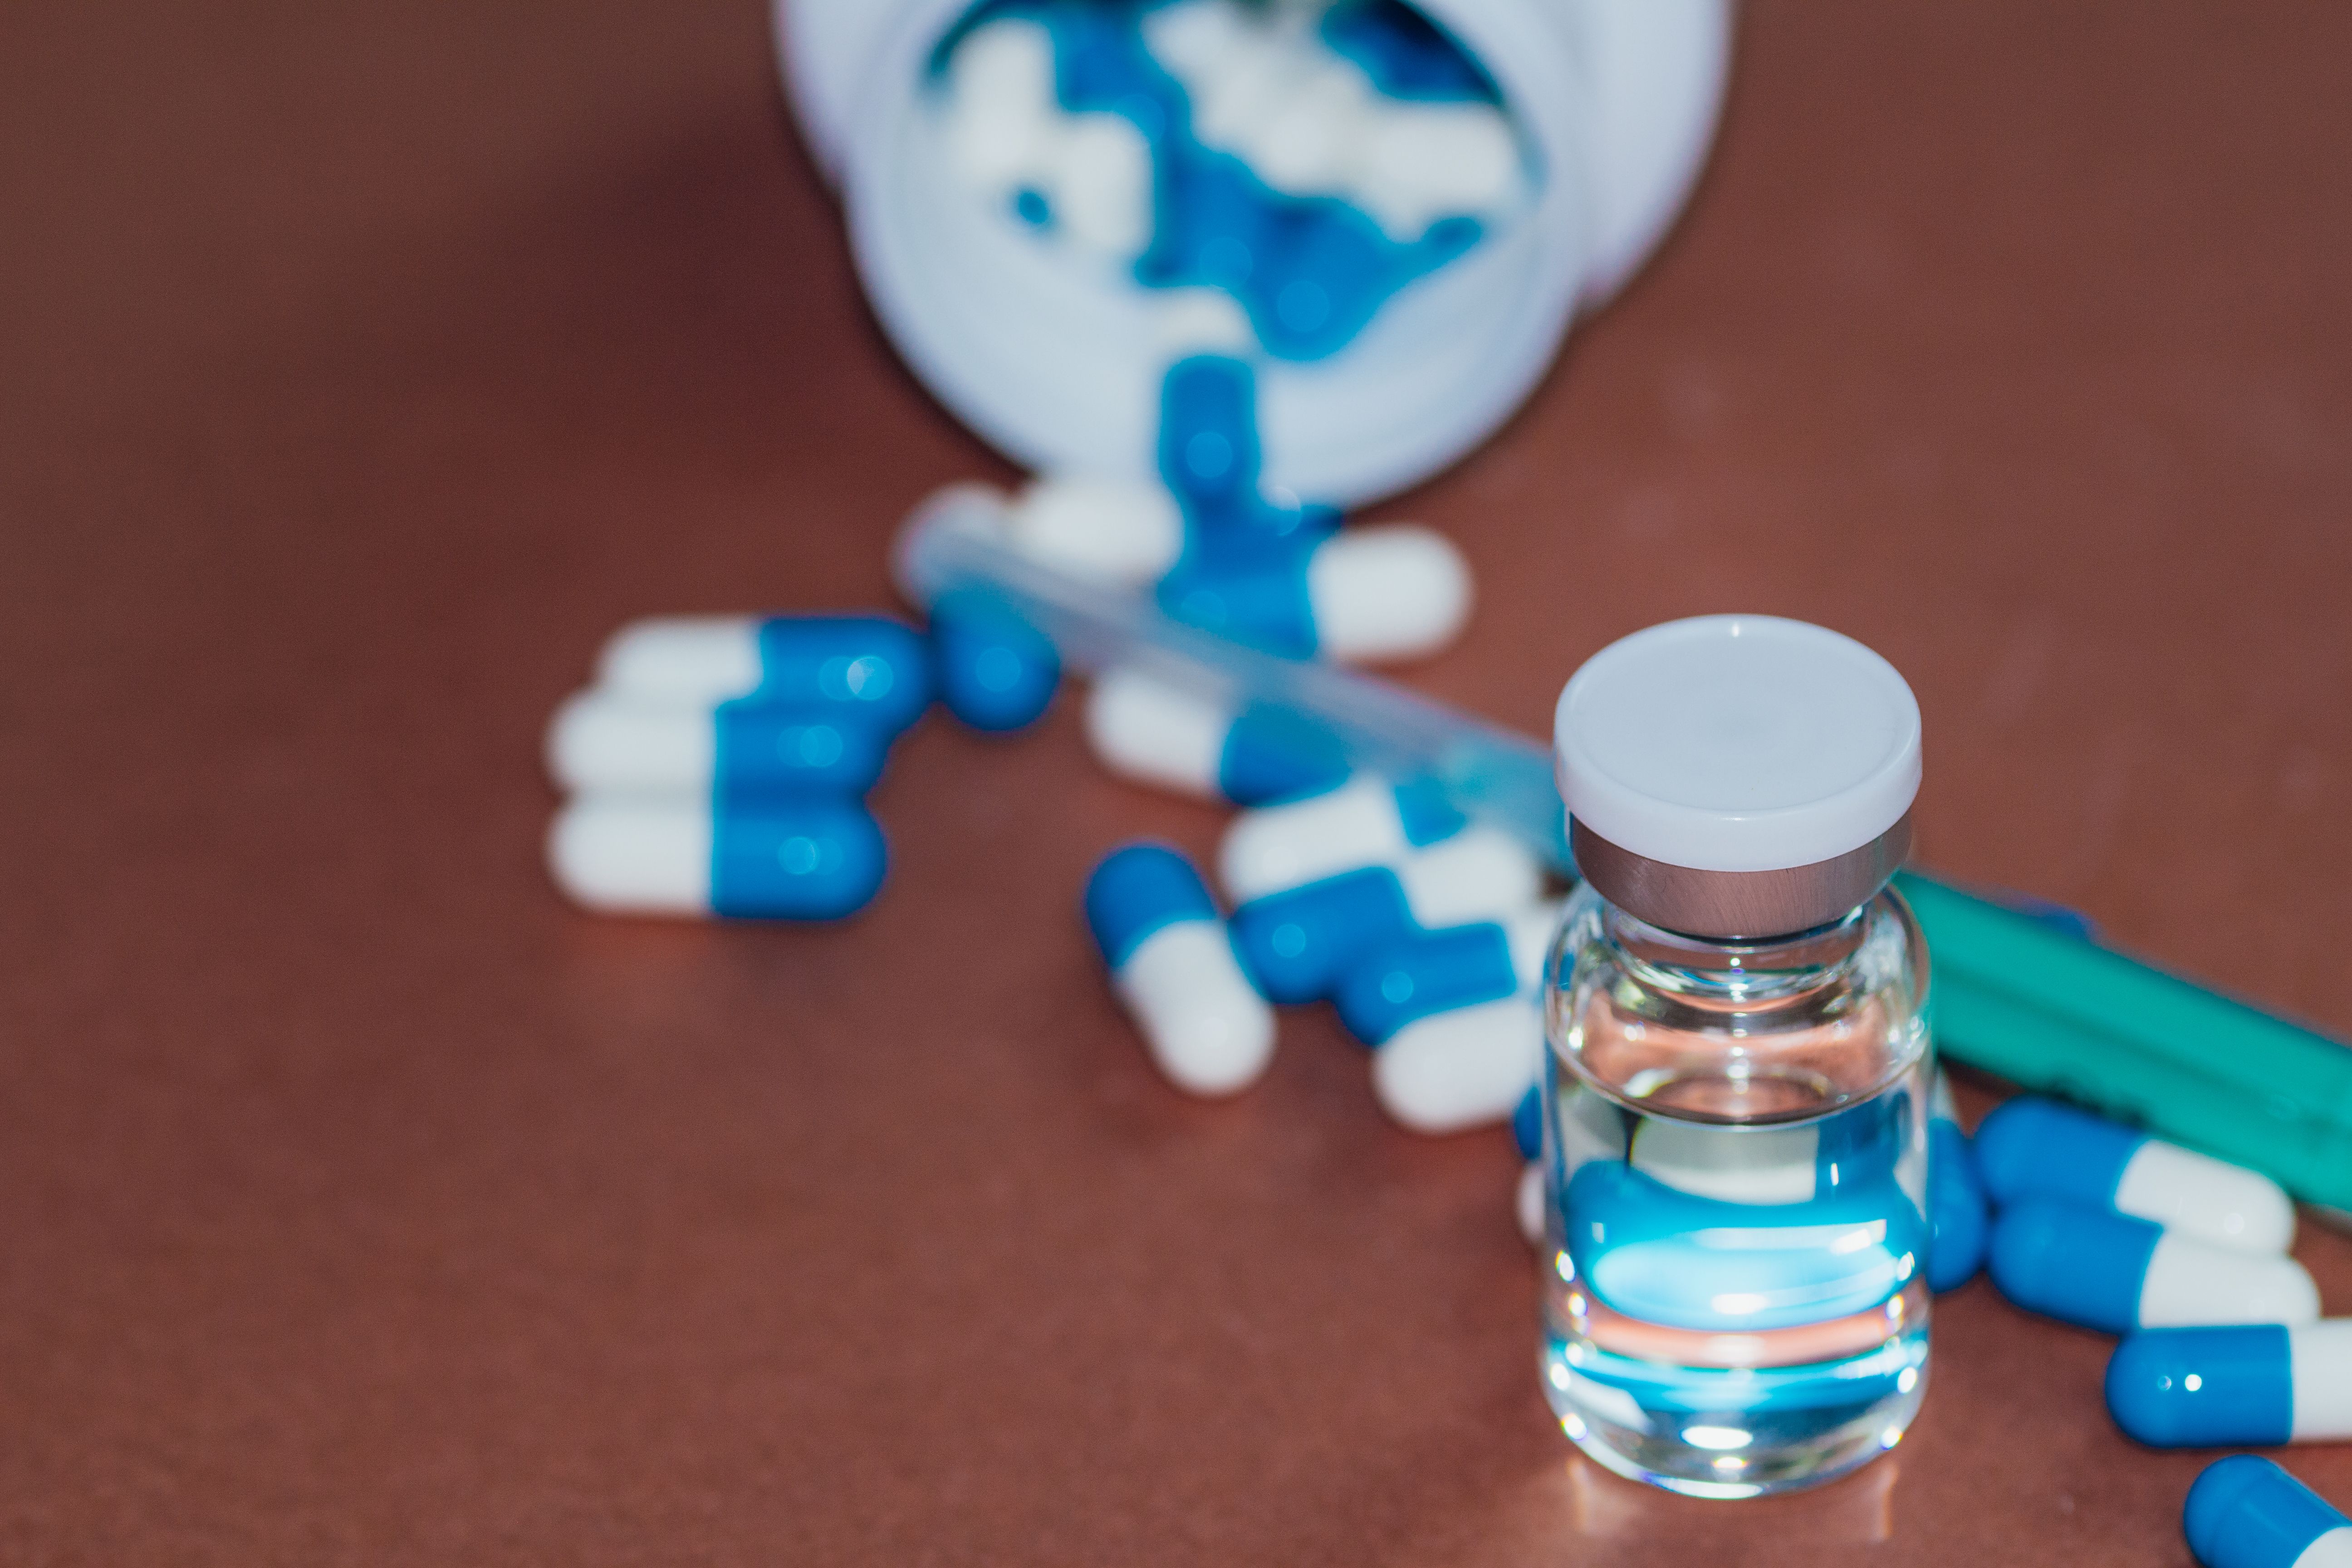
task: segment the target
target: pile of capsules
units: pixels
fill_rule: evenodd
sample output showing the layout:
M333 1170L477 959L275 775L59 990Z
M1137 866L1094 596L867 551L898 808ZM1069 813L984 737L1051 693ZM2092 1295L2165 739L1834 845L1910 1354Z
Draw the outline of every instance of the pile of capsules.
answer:
M834 921L865 907L879 889L888 863L884 834L866 804L896 742L938 697L962 721L988 732L1021 729L1044 712L1060 676L1050 644L979 606L937 606L929 637L888 616L663 617L625 626L603 649L594 684L560 707L546 733L546 766L566 800L550 831L546 853L555 882L573 900L600 912L752 920Z
M2286 1253L2296 1225L2292 1199L2269 1178L2039 1096L2011 1099L1984 1118L1972 1142L1962 1136L1940 1093L1931 1150L1931 1281L1941 1291L1975 1272L1945 1254L1948 1215L1962 1205L1961 1185L1978 1192L1979 1250L1996 1286L2013 1304L2071 1323L2122 1336L2104 1378L2107 1409L2124 1433L2152 1447L2263 1447L2352 1438L2352 1319L2321 1320L2318 1291L2307 1272ZM2191 1550L2207 1568L2352 1568L2352 1523L2269 1459L2240 1454L2209 1466L2189 1492L2183 1521Z
M1272 653L1364 663L1426 657L1456 637L1470 612L1470 574L1447 540L1410 524L1341 529L1339 513L1262 483L1254 355L1309 362L1343 349L1394 292L1454 258L1527 203L1532 178L1491 80L1398 0L990 0L950 36L935 59L941 141L975 197L1038 238L1162 293L1158 483L1054 474L998 502L1004 543L1071 575L1152 595L1168 615ZM1086 921L1157 1064L1181 1088L1207 1096L1237 1093L1265 1072L1276 1043L1275 1005L1326 1001L1370 1052L1375 1097L1404 1126L1439 1133L1509 1119L1529 1161L1540 1143L1541 977L1560 891L1517 843L1462 819L1431 789L1350 775L1333 743L1294 715L1208 700L1132 670L1094 681L1084 726L1097 756L1119 777L1240 807L1216 858L1229 920L1197 868L1165 845L1129 844L1098 864L1084 893ZM559 710L548 734L548 767L568 796L548 840L555 880L577 901L608 912L831 921L862 909L881 885L887 852L866 801L894 743L935 699L976 729L1010 733L1044 713L1061 677L1051 645L977 596L933 604L928 634L885 616L707 617L637 622L606 645L594 685ZM1989 1117L1971 1147L1939 1076L1930 1123L1928 1284L1948 1291L1990 1264L1996 1286L2020 1306L2126 1336L2107 1372L2108 1406L2127 1434L2158 1447L2352 1438L2352 1321L2321 1321L2312 1280L2285 1253L2293 1208L2265 1179L2041 1100L2014 1100ZM2352 1568L2352 1526L2269 1461L2241 1456L2209 1468L2188 1500L2187 1532L2208 1568ZM1540 1232L1542 1181L1531 1164L1517 1194L1521 1226Z
M955 170L983 207L1077 258L1158 289L1219 289L1242 307L1266 351L1290 360L1319 359L1349 342L1396 289L1454 258L1527 204L1533 180L1496 85L1454 43L1399 0L1283 0L1255 5L1226 0L998 0L978 7L940 48L935 66L939 138Z
M1275 654L1360 661L1420 658L1452 641L1470 612L1470 576L1457 550L1433 531L1402 524L1341 530L1339 513L1263 484L1253 353L1311 360L1342 348L1394 291L1454 255L1525 194L1522 160L1493 86L1450 40L1398 1L1000 0L977 7L941 47L937 63L943 141L972 191L1019 223L1109 256L1163 306L1158 483L1048 476L1002 506L1006 542L1042 563L1108 585L1153 594L1169 615ZM978 595L932 605L929 646L902 624L876 616L669 619L625 627L604 653L597 685L557 713L547 745L555 782L573 796L550 836L558 885L588 907L614 912L824 921L855 912L878 890L887 857L863 797L932 690L963 721L995 733L1021 729L1045 710L1060 676L1054 648ZM1293 794L1324 777L1309 746L1254 718L1229 747L1227 718L1136 679L1098 683L1087 731L1118 772L1245 802ZM1459 911L1506 913L1531 875L1521 867ZM1384 1038L1427 1013L1369 1003L1354 1014Z
M1508 837L1467 823L1427 788L1345 777L1238 816L1223 840L1218 877L1238 908L1228 925L1192 864L1169 847L1138 843L1115 851L1097 867L1084 897L1088 923L1118 991L1164 1073L1198 1094L1234 1093L1255 1080L1270 1060L1276 1028L1271 1004L1329 1000L1348 1030L1373 1050L1372 1082L1381 1103L1404 1125L1440 1133L1506 1119L1530 1088L1541 1062L1542 1026L1535 1000L1558 912L1533 857ZM1297 760L1278 751L1255 758L1247 722L1231 725L1217 764L1220 781L1265 777ZM1117 696L1121 676L1097 687Z
M2105 1395L2122 1430L2150 1447L2201 1447L2352 1439L2352 1319L2321 1321L2319 1294L2309 1274L2286 1253L2296 1223L2291 1198L2268 1178L2039 1097L2019 1097L1998 1107L1980 1125L1971 1151L1977 1173L1996 1211L1988 1258L1993 1282L2015 1305L2078 1325L2124 1336L2108 1366Z

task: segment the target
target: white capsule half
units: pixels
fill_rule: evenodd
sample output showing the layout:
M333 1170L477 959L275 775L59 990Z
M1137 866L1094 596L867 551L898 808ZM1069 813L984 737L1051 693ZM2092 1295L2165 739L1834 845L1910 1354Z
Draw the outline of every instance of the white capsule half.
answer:
M2305 1324L2319 1320L2321 1304L2315 1282L2299 1263L2288 1257L2259 1254L2210 1245L2175 1232L2167 1232L2158 1240L2143 1277L2137 1319L2141 1328L2259 1323Z
M1260 345L1245 311L1232 295L1218 288L1196 287L1164 291L1152 300L1151 342L1154 351L1169 362L1207 353L1240 358L1255 353Z
M711 903L712 819L707 807L590 799L571 804L555 817L546 846L551 874L562 893L587 908L608 913L706 915Z
M552 780L563 790L618 795L702 795L709 790L717 767L717 728L711 710L651 702L592 689L569 699L554 714L546 739L546 761Z
M2335 1319L2290 1329L2292 1412L2291 1437L2295 1441L2352 1441L2352 1319Z
M1045 184L1054 168L1058 136L1055 49L1051 34L1043 24L1020 18L1003 18L976 28L959 43L947 66L949 148L961 176L991 199L1004 197L1020 185Z
M1157 484L1081 476L1062 476L1038 479L1016 499L1005 515L1005 536L1016 549L1043 563L1095 581L1137 589L1156 582L1176 564L1184 545L1184 521L1173 495Z
M1413 524L1390 524L1345 529L1322 542L1308 558L1306 588L1318 650L1336 662L1374 663L1426 657L1457 638L1473 607L1472 578L1459 550L1440 533ZM1186 523L1173 496L1158 485L1071 476L1037 482L1014 503L1005 518L1005 538L1041 563L1094 581L1141 590L1174 568L1183 551Z
M1308 72L1308 63L1272 28L1256 27L1243 34L1244 43L1217 58L1208 68L1175 72L1192 101L1193 132L1203 145L1233 153L1245 160L1300 88Z
M1201 799L1221 800L1221 767L1226 739L1236 716L1227 708L1134 670L1114 669L1094 682L1085 710L1085 730L1095 756L1112 773L1127 779Z
M2310 1542L2294 1560L2289 1568L2352 1568L2352 1526L2337 1526Z
M1431 1016L1406 1026L1372 1053L1372 1079L1379 1101L1392 1118L1412 1130L1431 1134L1446 1133L1509 1119L1539 1071L1544 1043L1540 1016L1528 998L1513 997Z
M1356 163L1370 131L1380 113L1370 81L1353 67L1335 60L1329 68L1305 72L1291 91L1262 120L1251 125L1248 142L1237 149L1257 175L1275 190L1300 195L1343 192L1353 181Z
M1365 776L1314 797L1244 812L1235 817L1220 844L1218 877L1229 898L1238 904L1364 867L1395 864L1411 851L1391 786Z
M1183 0L1144 13L1143 29L1148 49L1171 73L1187 81L1196 74L1220 72L1254 47L1259 30L1243 10L1223 0Z
M1516 1186L1514 1207L1516 1219L1522 1237L1532 1247L1540 1247L1545 1239L1547 1223L1544 1171L1542 1163L1530 1162L1523 1167Z
M1396 867L1411 856L1434 845L1416 846L1408 838L1393 786L1366 774L1319 795L1244 812L1234 819L1221 843L1218 868L1221 883L1236 905L1346 872L1378 866ZM1474 825L1433 842L1452 842L1470 837L1512 842L1492 829Z
M1930 1119L1950 1121L1957 1126L1959 1121L1956 1101L1947 1072L1939 1066L1933 1079L1930 1101Z
M1346 529L1315 550L1307 567L1308 596L1319 650L1329 658L1344 662L1376 662L1420 658L1434 653L1458 637L1472 609L1472 582L1466 563L1453 542L1431 530L1408 523Z
M2126 1163L2111 1203L2116 1210L2216 1244L2248 1251L2284 1252L2292 1244L2296 1219L2291 1199L2274 1182L2258 1173L2155 1139L2143 1142Z
M1139 1027L1159 1067L1179 1087L1203 1097L1233 1094L1258 1079L1271 1060L1277 1028L1273 1010L1242 973L1223 921L1194 920L1168 924L1140 942L1114 976L1115 988Z
M1559 929L1565 899L1537 902L1498 918L1504 929L1516 975L1522 992L1531 995L1540 990L1552 943ZM1528 856L1528 868L1540 884L1541 868ZM1512 840L1511 847L1524 855L1528 852Z
M1384 104L1375 110L1365 127L1354 198L1396 240L1417 239L1437 217L1490 215L1510 204L1523 185L1518 150L1507 120L1490 104Z
M1146 249L1153 230L1153 167L1150 146L1133 122L1112 113L1087 113L1070 117L1053 144L1051 176L1045 189L1054 212L1073 242L1085 248L1114 258L1131 259Z
M1505 920L1513 940L1514 966L1519 968L1530 925L1543 925L1546 931L1533 938L1538 947L1533 962L1540 969L1540 944L1549 940L1549 914L1538 912L1529 918L1529 907L1537 902L1542 889L1542 869L1521 846L1496 834L1464 833L1424 849L1406 854L1393 867L1414 922L1425 930L1439 930L1491 920Z
M759 687L763 675L757 617L712 616L646 618L621 628L606 644L598 660L598 683L611 691L677 705L709 708L748 694Z

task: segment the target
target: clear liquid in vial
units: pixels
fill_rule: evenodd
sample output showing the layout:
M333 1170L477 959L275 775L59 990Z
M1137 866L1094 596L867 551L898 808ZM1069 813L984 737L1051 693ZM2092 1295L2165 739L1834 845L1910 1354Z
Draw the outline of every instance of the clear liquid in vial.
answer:
M1727 969L1713 951L1652 931L1585 894L1570 908L1555 960L1548 1086L1543 1380L1566 1435L1616 1472L1692 1495L1743 1498L1818 1483L1849 1471L1898 1442L1926 1391L1929 1297L1925 1279L1927 1129L1932 1068L1920 1007L1916 927L1890 894L1856 913L1843 929L1771 950L1745 949Z

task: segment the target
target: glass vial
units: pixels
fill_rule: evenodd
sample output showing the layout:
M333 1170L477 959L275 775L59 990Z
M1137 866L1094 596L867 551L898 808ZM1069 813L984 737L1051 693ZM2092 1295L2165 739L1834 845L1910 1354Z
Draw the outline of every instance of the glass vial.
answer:
M1928 1346L1926 1188L1932 1054L1926 1020L1927 955L1916 921L1886 881L1906 853L1919 772L1918 708L1897 672L1862 645L1821 628L1770 617L1718 616L1657 626L1612 646L1582 668L1560 699L1557 764L1583 884L1567 908L1547 974L1543 1379L1569 1437L1611 1470L1691 1495L1732 1498L1769 1494L1835 1479L1895 1445L1925 1396Z

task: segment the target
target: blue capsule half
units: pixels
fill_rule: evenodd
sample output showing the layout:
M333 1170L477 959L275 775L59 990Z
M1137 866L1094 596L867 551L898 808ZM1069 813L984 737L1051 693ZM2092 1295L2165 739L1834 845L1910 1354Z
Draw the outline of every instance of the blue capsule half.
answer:
M887 853L883 834L872 816L856 801L811 799L793 802L786 810L719 810L712 816L711 911L724 918L802 921L839 919L862 909L877 892L887 873Z
M1377 1047L1410 1024L1437 1014L1509 997L1518 991L1518 982L1506 932L1501 925L1486 922L1428 932L1414 932L1381 947L1349 967L1332 994L1342 1023L1364 1044Z
M1087 926L1106 963L1116 973L1146 940L1171 923L1218 919L1214 901L1199 872L1181 852L1162 844L1145 842L1126 846L1105 858L1091 874L1083 897Z
M1414 925L1402 882L1391 869L1374 866L1252 900L1239 909L1234 917L1234 936L1244 963L1271 1002L1297 1005L1330 995L1352 963L1370 949L1383 947L1412 932Z
M843 715L837 709L817 710L754 698L725 703L712 713L716 751L712 795L720 802L735 802L774 794L816 793L862 795L873 787L884 769L894 731L862 717Z
M1539 1084L1528 1089L1515 1110L1511 1124L1515 1143L1522 1159L1532 1161L1540 1155L1542 1147L1543 1087Z
M2111 1358L2104 1384L2109 1411L2126 1434L2151 1447L2272 1446L2289 1442L2294 1431L2294 1349L2289 1330L2278 1324L2145 1330L2126 1337Z
M1939 1117L1929 1122L1928 1199L1932 1235L1928 1253L1927 1278L1932 1289L1939 1293L1954 1289L1972 1279L1983 1265L1990 1232L1990 1214L1984 1191L1977 1176L1969 1140L1957 1124Z
M1286 709L1258 705L1243 710L1229 729L1219 758L1217 788L1226 799L1239 805L1256 805L1321 793L1342 784L1351 772L1340 742L1326 726Z
M2184 1509L2183 1525L2190 1549L2204 1568L2293 1568L2315 1543L2336 1531L2352 1531L2352 1521L2273 1462L2255 1456L2242 1455L2221 1459L2207 1468L2191 1487ZM2345 1552L2332 1561L2352 1558L2352 1542L2336 1542Z
M2138 1325L2142 1289L2149 1262L2164 1231L2153 1223L2053 1199L2033 1197L2004 1208L1993 1226L1989 1255L1990 1272L2004 1296L2018 1305L2063 1321L2113 1333L2126 1333Z
M2004 1205L2030 1195L2054 1197L2094 1207L2109 1206L2128 1163L2148 1139L2148 1135L2039 1096L2020 1096L1999 1106L1980 1122L1973 1145L1981 1183L1993 1201Z
M768 705L806 709L845 718L856 717L893 735L912 723L929 705L933 694L929 650L922 636L902 622L882 615L838 616L777 616L761 620L756 633L761 669L760 683L751 698Z
M950 593L933 604L931 627L940 699L956 717L974 729L992 733L1015 732L1035 722L1049 707L1061 681L1061 660L1051 641L1013 612L983 595Z

